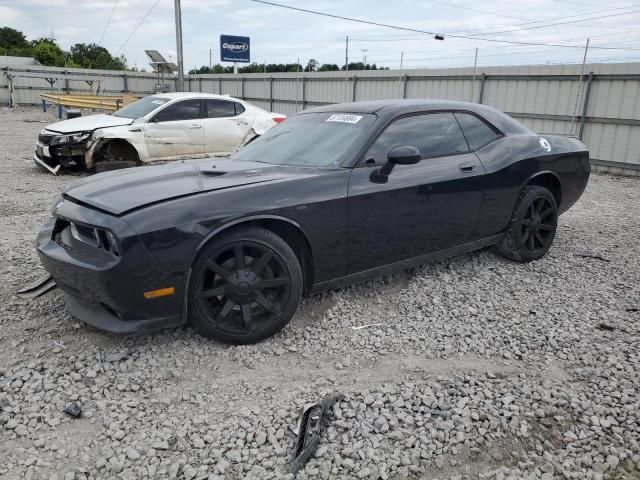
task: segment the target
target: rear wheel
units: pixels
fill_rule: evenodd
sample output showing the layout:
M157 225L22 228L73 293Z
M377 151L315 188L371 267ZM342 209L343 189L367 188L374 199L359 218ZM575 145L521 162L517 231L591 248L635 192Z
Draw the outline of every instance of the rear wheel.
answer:
M273 335L285 326L293 316L299 303L303 285L302 271L296 255L284 240L269 230L256 227L237 228L213 240L196 259L192 271L189 293L190 318L194 327L203 335L223 342L242 344L253 343Z
M499 252L508 258L521 262L529 262L543 257L550 248L555 236L558 218L556 201L552 193L547 188L536 186L528 186L523 188L518 199L510 222L502 241L498 246Z

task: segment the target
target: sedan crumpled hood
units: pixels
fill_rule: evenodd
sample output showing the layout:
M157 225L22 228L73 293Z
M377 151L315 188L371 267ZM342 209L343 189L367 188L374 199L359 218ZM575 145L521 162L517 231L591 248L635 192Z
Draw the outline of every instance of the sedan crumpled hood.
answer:
M93 131L100 128L128 125L133 123L133 119L124 118L106 114L97 114L83 117L79 117L61 121L47 126L46 129L53 132L64 133L82 132Z
M146 206L173 199L206 192L231 188L238 188L253 184L271 182L284 179L319 174L318 169L279 166L256 162L206 159L179 161L156 166L138 167L97 174L70 185L64 192L64 198L119 216Z

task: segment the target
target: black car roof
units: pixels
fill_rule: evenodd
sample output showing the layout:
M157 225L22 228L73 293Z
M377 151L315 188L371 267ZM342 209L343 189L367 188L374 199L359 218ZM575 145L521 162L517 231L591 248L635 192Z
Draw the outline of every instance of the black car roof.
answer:
M415 112L447 110L470 111L484 118L495 126L505 134L532 134L533 132L501 111L485 105L470 102L428 99L390 99L386 100L379 100L333 104L308 109L300 113L321 113L326 112L375 114L388 119L404 114Z
M318 107L307 110L307 112L341 112L364 113L376 113L383 109L396 113L403 113L407 110L434 110L447 109L468 110L477 104L466 102L439 100L405 99L390 99L386 100L378 100L335 104Z

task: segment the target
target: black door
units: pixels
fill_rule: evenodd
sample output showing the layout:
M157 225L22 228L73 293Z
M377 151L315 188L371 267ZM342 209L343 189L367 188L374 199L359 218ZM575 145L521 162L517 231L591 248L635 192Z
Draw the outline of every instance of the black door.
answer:
M458 123L451 111L401 117L392 122L371 146L359 164L352 170L348 193L348 274L355 273L386 264L415 257L472 241L483 196L483 167L475 154L471 152ZM396 165L385 183L376 183L370 175L385 162L387 153L391 148L405 145L415 146L422 153L422 160L414 165Z

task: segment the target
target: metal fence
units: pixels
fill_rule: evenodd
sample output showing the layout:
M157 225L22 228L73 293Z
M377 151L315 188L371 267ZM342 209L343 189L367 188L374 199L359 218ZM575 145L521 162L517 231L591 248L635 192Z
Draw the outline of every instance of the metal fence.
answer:
M587 64L582 72L581 65L555 65L508 67L463 68L431 70L391 70L344 72L331 72L219 75L191 75L185 77L185 89L189 91L226 94L244 99L264 109L289 115L310 107L340 102L395 98L432 98L473 101L493 106L509 114L537 132L544 133L576 134L589 146L594 166L621 173L640 174L640 63L620 64ZM18 104L40 104L40 93L50 91L73 92L89 92L98 88L105 94L120 94L127 91L140 95L152 94L156 91L158 80L154 74L147 73L19 66L3 68L5 74L0 75L0 104L9 104L10 94ZM170 79L168 89L175 90L175 79Z

